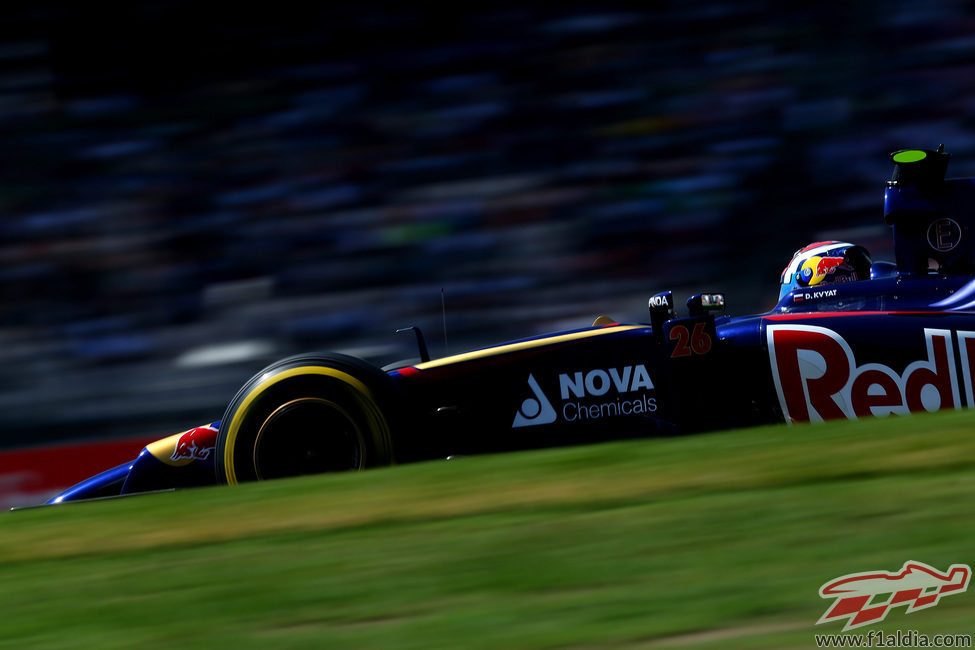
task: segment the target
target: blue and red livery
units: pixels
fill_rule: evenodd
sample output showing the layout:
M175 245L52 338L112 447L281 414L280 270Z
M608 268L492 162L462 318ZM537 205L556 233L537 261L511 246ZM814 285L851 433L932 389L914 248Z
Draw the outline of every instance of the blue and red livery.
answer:
M438 359L428 359L421 338L421 360L382 369L350 356L326 353L291 357L265 368L244 385L218 421L148 444L132 462L112 468L67 490L49 502L55 503L197 485L259 480L299 474L350 470L457 455L592 442L618 438L675 434L780 421L803 422L975 407L975 243L969 231L975 219L975 179L945 179L948 157L941 149L900 151L891 156L896 168L885 194L885 221L892 227L896 261L873 263L870 279L793 289L769 313L733 318L723 314L722 294L697 294L688 301L686 316L677 316L670 291L650 298L650 323L619 323L601 316L593 326L510 342Z

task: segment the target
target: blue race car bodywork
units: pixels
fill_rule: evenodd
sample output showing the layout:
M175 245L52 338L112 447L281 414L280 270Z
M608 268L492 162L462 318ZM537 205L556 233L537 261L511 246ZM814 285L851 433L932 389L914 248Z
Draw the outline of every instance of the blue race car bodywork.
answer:
M630 437L665 435L781 421L801 422L975 407L975 251L968 232L975 208L975 179L944 180L948 157L941 150L894 153L895 173L886 190L885 219L894 231L896 264L874 263L869 280L800 288L787 292L770 313L734 318L719 313L725 305L721 294L697 294L688 301L687 316L677 316L670 291L651 297L649 324L625 324L601 317L590 327L510 342L439 359L428 359L421 343L421 362L381 370L355 358L334 354L304 355L283 360L259 372L240 390L219 421L147 445L133 462L108 470L65 491L50 503L217 483L232 484L298 474L348 470L457 455L593 442Z

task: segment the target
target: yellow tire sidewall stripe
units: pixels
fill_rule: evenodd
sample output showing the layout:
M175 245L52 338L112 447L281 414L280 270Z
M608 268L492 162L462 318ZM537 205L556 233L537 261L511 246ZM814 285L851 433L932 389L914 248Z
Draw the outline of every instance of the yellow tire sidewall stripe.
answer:
M372 424L378 424L384 427L385 423L371 392L363 382L348 373L333 368L320 366L301 366L276 373L257 384L240 404L228 426L224 454L224 464L229 485L237 484L234 462L234 450L238 431L252 403L269 388L285 380L298 376L316 375L334 378L351 386L359 393L360 402L366 407L366 414Z

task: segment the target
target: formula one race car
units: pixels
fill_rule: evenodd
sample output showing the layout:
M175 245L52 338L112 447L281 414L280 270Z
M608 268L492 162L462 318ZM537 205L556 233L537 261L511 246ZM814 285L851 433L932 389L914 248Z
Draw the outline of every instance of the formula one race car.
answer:
M349 470L458 455L602 441L611 438L662 435L780 421L801 422L975 406L975 248L969 229L975 221L975 179L944 180L949 156L940 150L903 150L892 155L895 171L886 188L885 220L893 229L896 263L872 262L864 248L841 242L820 242L799 250L783 273L779 303L769 314L732 318L723 314L724 296L705 292L689 298L685 316L677 316L671 292L657 294L649 300L649 324L623 324L601 316L591 327L515 341L444 358L430 359L419 333L420 362L381 369L348 355L326 354L291 357L267 367L245 384L227 408L221 420L148 444L136 459L80 483L48 502L54 503L185 486L258 480L302 474Z

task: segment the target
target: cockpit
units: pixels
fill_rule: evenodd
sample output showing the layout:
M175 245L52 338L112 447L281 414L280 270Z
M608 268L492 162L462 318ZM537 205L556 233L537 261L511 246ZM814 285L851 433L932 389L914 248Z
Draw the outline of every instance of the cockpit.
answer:
M884 219L891 226L894 240L895 262L873 261L866 249L848 242L832 241L818 242L797 250L780 279L779 302L774 311L778 313L824 311L975 310L975 243L968 234L975 212L975 179L945 179L950 154L945 154L943 145L937 150L901 150L890 155L895 169L886 189ZM970 301L956 298L963 290L972 294Z

